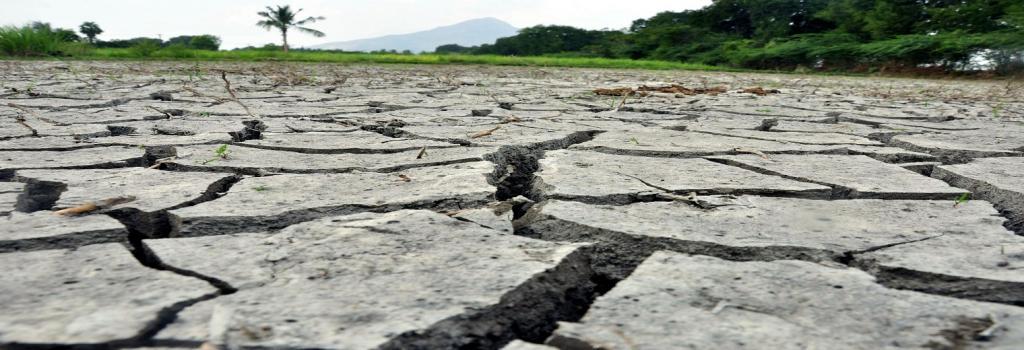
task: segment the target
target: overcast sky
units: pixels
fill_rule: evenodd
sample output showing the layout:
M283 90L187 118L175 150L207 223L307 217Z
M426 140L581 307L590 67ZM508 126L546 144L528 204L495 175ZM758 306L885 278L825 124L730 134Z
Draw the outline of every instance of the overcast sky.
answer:
M481 17L495 17L520 28L540 24L560 24L592 29L628 27L633 19L649 17L659 12L699 8L711 3L711 0L410 0L293 0L289 1L207 0L144 1L140 0L3 0L3 9L0 13L0 25L19 25L36 20L48 22L58 27L75 28L84 21L96 21L104 31L100 39L124 39L142 36L168 38L179 35L213 34L223 38L222 48L233 48L279 41L279 35L256 27L257 13L267 5L290 5L294 8L304 8L303 14L324 16L328 19L312 26L328 34L323 39L304 35L289 35L292 46L299 46L419 31Z

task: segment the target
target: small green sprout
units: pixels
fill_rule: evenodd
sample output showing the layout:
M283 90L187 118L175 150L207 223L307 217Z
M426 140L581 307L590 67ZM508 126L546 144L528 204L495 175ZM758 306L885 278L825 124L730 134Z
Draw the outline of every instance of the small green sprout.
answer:
M202 80L202 72L200 68L198 63L196 63L191 69L188 73L189 73L189 81L191 82L194 80Z
M230 153L228 149L228 144L223 144L214 150L215 157L201 163L204 165L213 162L219 159L227 159Z
M630 141L636 144L636 145L640 145L639 141L634 137L630 137Z
M956 207L961 204L966 203L970 200L971 194L969 193L964 193L955 199L954 203L954 207Z
M215 151L216 155L222 158L226 158L229 152L228 149L228 145L226 144L222 144L222 145L218 147Z
M1003 108L1003 104L1001 103L991 107L992 109L992 113L995 118L999 118L1000 117L1000 113Z
M260 186L253 187L253 190L257 192L261 192L268 191L270 188L266 186L262 185L258 185Z

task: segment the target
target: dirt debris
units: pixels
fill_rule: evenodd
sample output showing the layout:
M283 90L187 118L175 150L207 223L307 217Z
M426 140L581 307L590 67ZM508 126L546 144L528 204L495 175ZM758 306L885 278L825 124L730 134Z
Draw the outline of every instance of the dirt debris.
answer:
M762 87L752 87L744 89L740 91L744 93L754 94L758 96L765 96L769 94L777 94L782 91L775 89L766 89Z

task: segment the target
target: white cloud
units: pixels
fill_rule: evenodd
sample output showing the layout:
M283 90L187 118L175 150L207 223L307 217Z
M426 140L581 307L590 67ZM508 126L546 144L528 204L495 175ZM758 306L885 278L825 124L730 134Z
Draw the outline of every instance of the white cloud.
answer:
M289 4L294 8L305 8L304 14L326 16L327 20L312 26L327 33L327 37L319 38L298 34L289 36L291 43L296 46L418 31L480 17L496 17L520 28L540 24L563 24L592 29L628 27L634 19L649 17L659 12L692 9L710 4L710 0L425 0L296 0L265 3L247 0L187 0L165 1L113 0L4 0L4 11L0 12L0 25L21 24L36 20L49 22L58 27L75 28L83 21L96 21L105 31L100 38L108 39L144 36L168 38L179 35L212 34L222 37L224 49L280 41L278 33L265 31L253 25L258 19L255 13L267 5Z

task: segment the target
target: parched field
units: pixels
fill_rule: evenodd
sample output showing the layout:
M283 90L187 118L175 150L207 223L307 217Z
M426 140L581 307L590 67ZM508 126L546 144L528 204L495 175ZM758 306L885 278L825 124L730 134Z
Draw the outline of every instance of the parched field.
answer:
M711 349L1021 349L1024 344L1024 82L927 80L693 72L455 66L361 66L267 63L17 62L0 63L0 348L329 349Z

